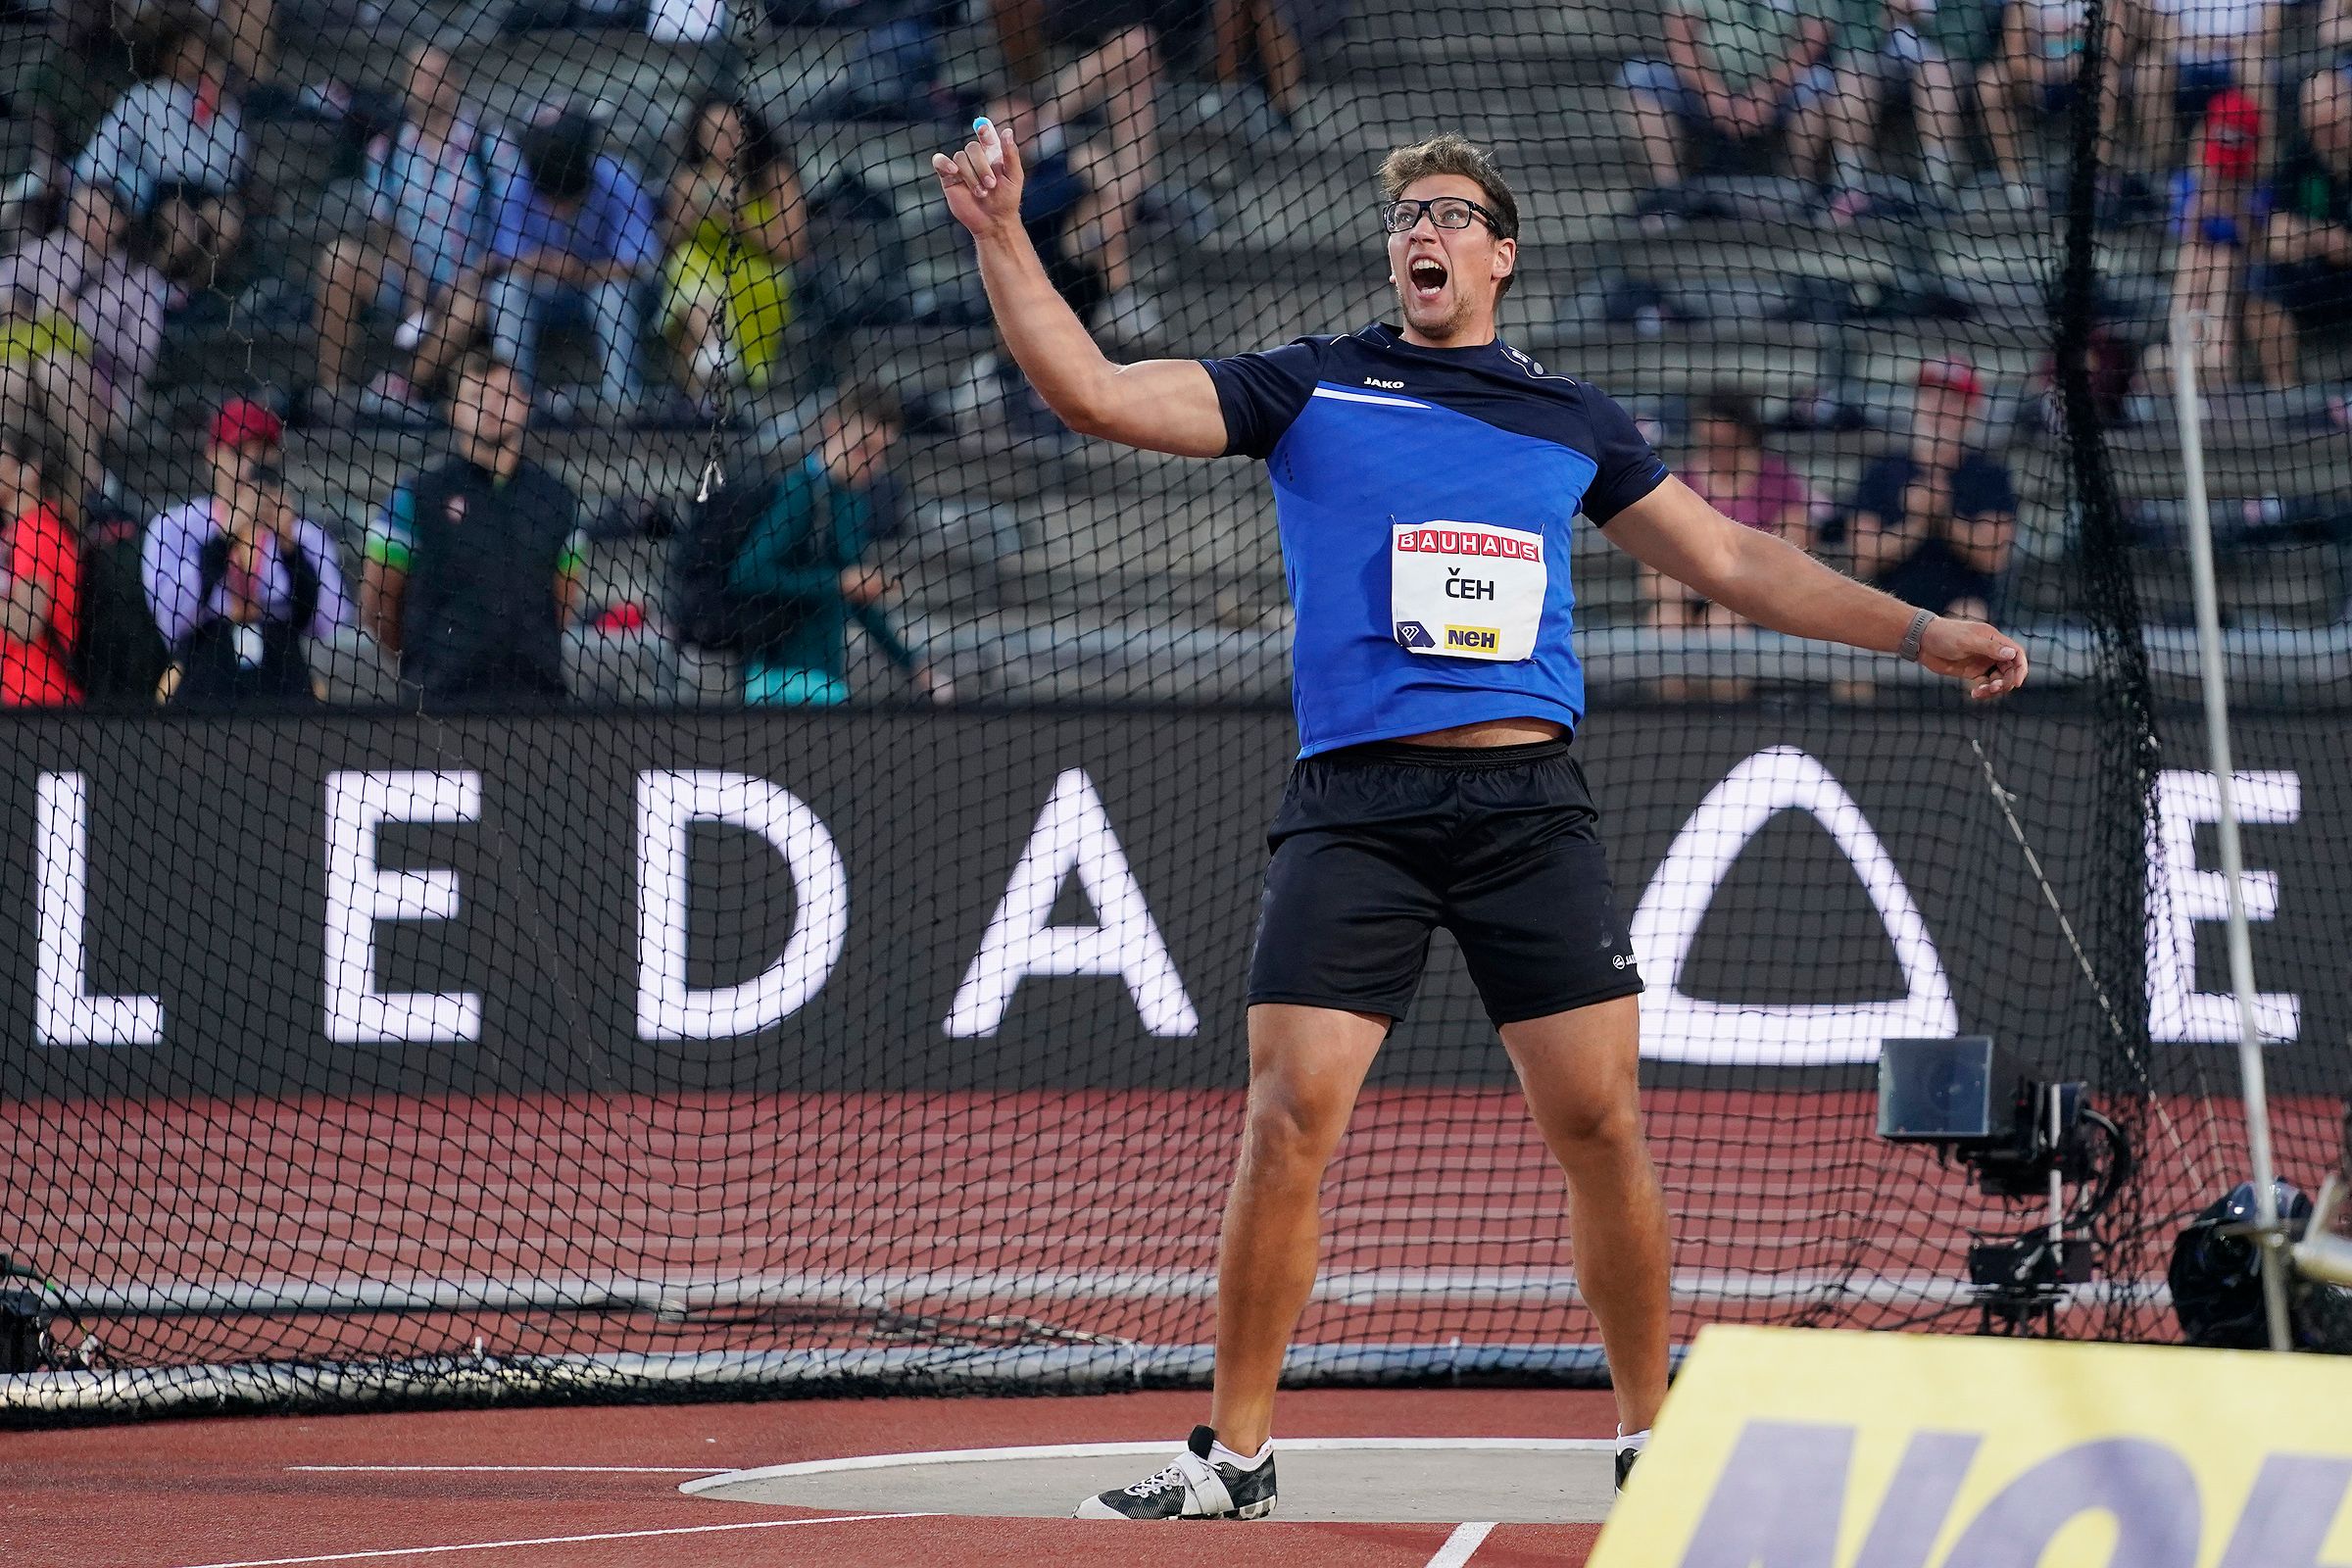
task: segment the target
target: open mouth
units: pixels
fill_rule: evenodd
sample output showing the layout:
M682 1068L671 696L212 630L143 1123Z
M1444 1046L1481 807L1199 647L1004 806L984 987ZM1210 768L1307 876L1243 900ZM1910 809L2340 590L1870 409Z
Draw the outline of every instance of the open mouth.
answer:
M1448 275L1444 263L1432 255L1415 258L1409 265L1407 279L1410 292L1416 300L1426 303L1435 301L1443 291Z

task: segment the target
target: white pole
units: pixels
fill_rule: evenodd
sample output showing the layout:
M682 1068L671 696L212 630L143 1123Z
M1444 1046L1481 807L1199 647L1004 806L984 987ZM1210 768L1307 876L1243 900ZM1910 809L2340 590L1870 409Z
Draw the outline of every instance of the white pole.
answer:
M2233 797L2233 776L2210 513L2201 438L2202 412L2195 381L2199 325L2178 291L2171 312L2171 342L2175 370L2176 409L2182 459L2189 552L2210 758L2219 792L2218 844L2228 895L2228 952L2240 1027L2238 1052L2249 1152L2260 1232L2258 1244L2270 1346L2275 1352L2291 1350L2284 1273L2283 1241L2277 1205L2263 1042L2255 1009L2256 989L2242 877L2243 859Z

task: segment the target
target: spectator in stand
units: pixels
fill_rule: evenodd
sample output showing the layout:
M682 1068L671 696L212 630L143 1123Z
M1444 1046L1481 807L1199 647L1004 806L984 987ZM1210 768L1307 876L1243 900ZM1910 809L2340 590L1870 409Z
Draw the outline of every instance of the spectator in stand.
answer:
M2191 167L2177 173L2173 183L2172 228L2177 247L2174 290L2203 321L2200 368L2223 385L2239 382L2239 321L2264 195L2257 187L2263 117L2251 96L2231 87L2211 97L2195 140Z
M895 632L882 607L893 589L882 571L863 562L877 531L874 496L886 463L904 424L897 401L874 387L855 383L838 392L819 421L817 448L799 466L780 478L764 510L752 521L727 575L727 590L749 634L744 643L746 702L757 705L839 706L852 695L845 677L847 624L855 619L891 661L908 671L925 694L935 690L929 673Z
M155 222L157 259L165 275L180 289L209 287L241 240L245 222L243 189L248 173L248 151L238 105L225 89L226 72L201 16L163 12L142 49L142 80L123 93L90 138L74 170L74 179L109 183L132 213Z
M1652 183L1660 192L1672 192L1688 175L1683 137L1738 149L1785 132L1789 162L1801 176L1817 169L1827 133L1827 107L1836 84L1832 62L1835 34L1826 0L1672 0L1664 16L1666 58L1628 60L1618 78L1628 97L1631 130L1643 151Z
M333 240L320 259L316 416L331 420L357 416L400 423L423 422L426 398L458 355L471 345L487 318L486 270L499 218L500 190L487 134L466 114L453 59L445 49L426 42L409 55L405 122L368 146L366 178L368 229ZM370 305L403 323L399 341L416 351L406 374L388 373L355 396L352 381L361 360L361 312Z
M52 231L0 261L0 408L19 423L37 416L52 429L66 461L60 478L82 505L111 489L103 459L106 445L122 437L133 410L144 404L147 381L160 356L169 287L159 272L132 258L126 217L112 185L85 181L67 196L64 221Z
M797 172L779 147L763 116L742 102L710 94L698 103L687 124L685 156L672 179L666 209L669 249L664 274L663 320L674 340L682 385L707 408L722 384L764 388L775 371L792 312L791 268L806 254L808 216Z
M565 698L562 635L578 609L581 559L573 543L578 507L572 494L557 477L522 455L531 402L522 377L512 366L480 353L462 362L451 397L456 455L397 488L368 542L362 599L368 627L382 647L400 656L403 680L429 704L475 703L545 705Z
M249 465L229 512L227 528L203 539L196 575L199 602L219 605L219 612L201 617L178 641L158 694L164 701L181 708L310 705L318 701L319 685L309 664L308 640L321 632L319 614L327 585L317 564L313 548L280 469L267 462ZM272 592L272 578L282 574L283 593Z
M793 12L819 25L855 28L834 86L811 106L810 119L875 121L925 121L953 119L959 96L942 81L942 30L961 18L961 8L931 0L806 0L800 5L770 3L769 16L780 26Z
M1283 139L1295 134L1303 106L1306 51L1340 29L1348 19L1348 0L1211 0L1217 88L1200 102L1201 119L1211 122L1240 109L1244 138L1255 142L1266 132ZM1257 81L1252 80L1248 67L1254 56Z
M210 493L162 514L149 524L142 550L142 578L151 612L180 674L165 676L167 696L195 662L206 662L224 645L237 665L252 666L266 654L265 624L285 624L299 637L325 638L353 619L333 539L323 526L281 510L283 423L277 415L259 403L241 399L228 402L213 419L209 432Z
M1078 215L1091 196L1090 187L1073 167L1067 146L1025 159L1025 178L1021 207L1023 224L1037 250L1057 292L1081 319L1091 323L1109 294L1098 261L1086 254L1078 239ZM1026 94L1014 89L1000 95L989 105L989 116L1001 127L1018 127L1009 134L1027 135L1036 122L1036 109Z
M2246 300L2247 327L2268 384L2279 388L2299 381L2301 337L2308 331L2352 327L2352 64L2324 68L2304 85L2300 129L2275 183L2275 206L2260 247L2263 258Z
M5 523L5 579L0 581L0 706L78 706L83 699L70 671L78 626L80 563L78 541L66 510L46 492L37 449L17 429L0 430L0 517Z
M493 247L498 275L490 294L492 333L498 357L519 374L527 391L533 384L533 353L546 325L562 314L585 321L597 340L602 415L624 419L634 415L639 399L638 354L642 285L661 259L653 205L636 176L619 158L600 153L601 130L586 114L569 109L543 114L521 133L522 172L507 184Z
M1973 368L1963 359L1929 360L1922 366L1908 442L1873 461L1860 478L1850 509L1849 541L1856 574L1912 605L1958 618L1986 618L2010 561L2015 541L2017 502L2007 467L1973 444L1981 386Z
M2144 154L2151 167L2167 170L2176 166L2173 154L2180 126L2200 122L2216 95L2234 89L2259 110L2278 93L2274 79L2290 0L2146 0L2143 20L2147 31L2137 54L2143 68L2134 94ZM2272 149L2265 146L2259 167L2270 167Z
M279 48L276 0L215 0L205 8L214 15L222 52L232 76L241 84L248 108L259 120L292 105L296 93L278 79Z
M1073 216L1077 248L1095 261L1105 295L1100 318L1090 323L1123 343L1143 342L1157 335L1162 321L1155 304L1137 286L1130 235L1142 202L1158 175L1157 100L1161 77L1156 12L1166 10L1165 0L996 0L995 14L1007 64L1035 109L1033 147L1040 158L1062 157L1085 190ZM1044 47L1047 40L1077 45L1082 52L1056 75L1046 78Z
M1022 223L1045 268L1050 282L1080 320L1092 326L1109 295L1102 269L1079 243L1078 214L1090 199L1089 187L1072 167L1068 148L1024 154L1025 175L1021 205ZM1058 450L1076 441L1066 425L1047 408L1020 371L1012 356L999 348L974 357L950 399L965 422L965 434L983 435L1001 430L1016 441L1042 441ZM1037 111L1026 93L1016 88L998 93L987 105L987 115L1006 135L1020 136L1028 147L1037 145L1027 136Z
M1834 221L1849 221L1865 209L1860 183L1871 165L1884 122L1896 111L1908 107L1915 122L1928 184L1938 200L1948 202L1955 191L1955 162L1962 132L1960 97L1948 39L1937 33L1938 19L1949 26L1964 9L1956 5L1939 7L1931 0L1870 0L1840 36L1835 94L1828 115L1835 174L1830 214Z
M1682 479L1717 510L1742 525L1784 538L1800 549L1811 550L1819 503L1810 486L1784 461L1765 450L1763 425L1753 397L1720 389L1699 400L1692 418L1690 454L1681 472ZM1690 592L1646 567L1642 574L1649 604L1651 624L1662 629L1731 626L1740 623L1729 611Z
M2029 176L2020 125L2026 115L2048 122L2067 113L2075 103L2082 54L2088 42L2088 0L2008 0L1997 10L1992 53L1977 75L1979 100L2008 202L2019 212L2036 206L2034 187ZM2104 12L2106 80L2114 81L2125 53L2124 5L2108 5ZM2115 122L2122 95L2108 90L2100 94L2102 162L2113 162Z

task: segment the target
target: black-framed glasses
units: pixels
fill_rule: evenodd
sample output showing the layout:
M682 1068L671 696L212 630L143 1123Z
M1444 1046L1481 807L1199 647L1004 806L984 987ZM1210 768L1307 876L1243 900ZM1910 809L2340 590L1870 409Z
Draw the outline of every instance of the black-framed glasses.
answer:
M1502 233L1501 223L1495 215L1475 201L1454 195L1428 199L1399 199L1384 205L1380 212L1385 230L1390 233L1404 233L1417 226L1425 213L1438 229L1465 230L1474 220L1483 220L1497 237Z

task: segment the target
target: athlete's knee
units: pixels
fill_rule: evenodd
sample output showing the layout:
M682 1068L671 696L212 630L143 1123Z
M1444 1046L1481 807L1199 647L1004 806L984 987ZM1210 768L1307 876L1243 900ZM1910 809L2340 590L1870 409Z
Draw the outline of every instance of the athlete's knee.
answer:
M1550 1108L1544 1120L1550 1141L1560 1158L1587 1161L1609 1161L1629 1157L1642 1151L1643 1139L1639 1106L1631 1096L1621 1097L1596 1097Z
M1243 1167L1257 1178L1274 1180L1318 1179L1345 1127L1346 1108L1311 1093L1262 1083L1251 1088L1243 1138Z

